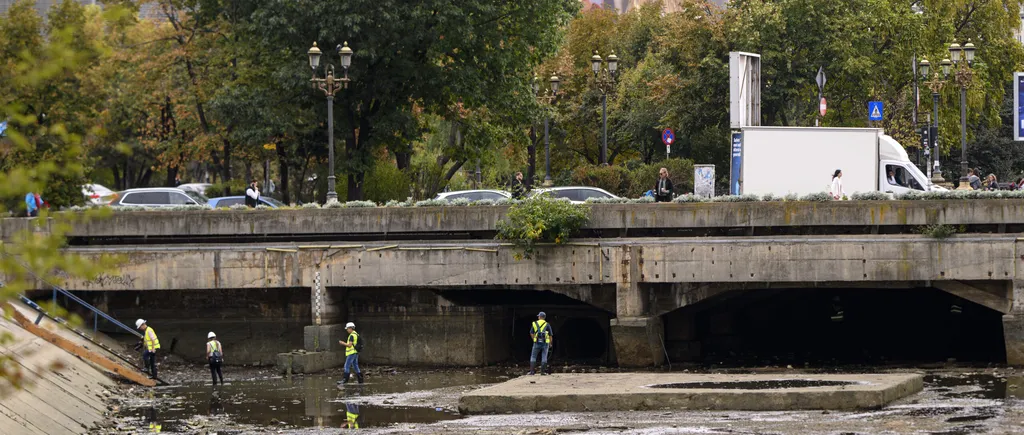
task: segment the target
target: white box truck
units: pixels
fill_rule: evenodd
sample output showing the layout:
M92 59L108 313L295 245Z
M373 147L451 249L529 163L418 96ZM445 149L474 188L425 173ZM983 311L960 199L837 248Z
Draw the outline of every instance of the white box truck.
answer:
M800 195L830 191L832 173L837 169L843 170L842 184L847 195L864 192L882 192L896 194L918 191L946 190L933 184L909 159L906 151L895 139L884 134L882 129L868 128L774 127L743 127L742 132L742 145L740 175L741 194L765 195L769 193L779 195L795 194Z

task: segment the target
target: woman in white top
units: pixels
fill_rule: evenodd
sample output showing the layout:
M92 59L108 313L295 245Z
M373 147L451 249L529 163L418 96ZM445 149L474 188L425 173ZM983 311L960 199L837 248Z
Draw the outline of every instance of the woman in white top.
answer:
M838 169L833 174L830 192L834 200L842 200L846 196L842 186L841 178L842 176L842 171Z

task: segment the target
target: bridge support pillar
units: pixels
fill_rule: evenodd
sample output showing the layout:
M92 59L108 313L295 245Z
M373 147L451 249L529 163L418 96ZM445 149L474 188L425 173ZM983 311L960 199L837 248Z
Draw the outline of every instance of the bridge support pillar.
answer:
M664 363L664 350L663 346L664 328L661 318L656 316L649 317L631 317L611 319L611 334L617 362L620 367L644 367L659 366Z
M1011 306L1011 311L1003 316L1003 328L1007 362L1009 365L1024 366L1024 281L1014 280L1011 296L1012 301Z

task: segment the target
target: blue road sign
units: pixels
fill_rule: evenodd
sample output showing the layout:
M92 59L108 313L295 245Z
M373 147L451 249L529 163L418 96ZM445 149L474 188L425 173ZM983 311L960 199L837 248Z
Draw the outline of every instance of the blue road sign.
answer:
M4 137L5 136L5 132L7 128L8 125L7 121L2 121L4 122L0 122L0 137Z
M671 145L674 141L674 134L672 130L667 128L663 131L662 137L663 143L666 145Z
M881 121L883 118L883 113L884 106L881 101L871 101L868 103L869 119L871 121Z

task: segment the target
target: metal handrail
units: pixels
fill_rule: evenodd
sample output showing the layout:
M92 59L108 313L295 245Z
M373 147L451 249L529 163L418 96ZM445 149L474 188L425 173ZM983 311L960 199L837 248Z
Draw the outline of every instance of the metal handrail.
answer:
M44 279L37 274L30 268L9 254L0 251L0 254L10 257L30 275L41 282L53 289L53 302L55 307L57 304L57 294L59 293L83 306L93 312L94 316L94 333L98 328L98 320L101 317L118 327L141 339L143 338L142 334L124 324L78 297L66 290ZM43 313L43 310L39 306L21 294L21 299ZM65 320L58 317L53 317L61 322Z
M52 287L54 291L53 296L54 303L56 304L57 294L59 293L87 308L94 313L94 323L100 316L116 326L134 335L138 338L143 338L142 334L122 323L111 316L88 303L66 290L50 283L45 283Z

